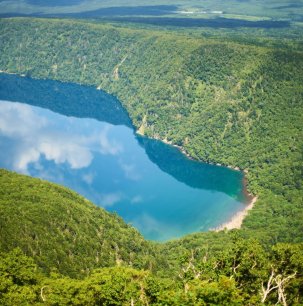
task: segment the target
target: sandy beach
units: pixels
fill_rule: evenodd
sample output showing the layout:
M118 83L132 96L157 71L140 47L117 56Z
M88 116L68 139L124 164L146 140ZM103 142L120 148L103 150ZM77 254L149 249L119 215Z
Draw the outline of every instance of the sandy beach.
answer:
M249 210L251 210L257 200L257 198L256 196L251 199L250 203L246 206L244 210L240 211L236 214L228 221L215 228L211 229L213 231L217 231L215 232L221 231L226 229L229 230L233 229L237 229L241 228L242 223L244 219L247 215Z

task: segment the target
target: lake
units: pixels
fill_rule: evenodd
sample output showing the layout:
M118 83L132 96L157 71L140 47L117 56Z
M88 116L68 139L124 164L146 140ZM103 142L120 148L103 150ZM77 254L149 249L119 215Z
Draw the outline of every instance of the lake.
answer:
M148 239L162 241L180 237L193 232L206 231L227 221L236 213L245 208L247 201L243 188L243 173L226 168L190 160L176 148L159 141L140 136L136 133L126 112L119 101L114 97L91 87L48 80L38 80L0 73L0 167L37 177L69 187L105 209L118 214L128 223L133 225Z

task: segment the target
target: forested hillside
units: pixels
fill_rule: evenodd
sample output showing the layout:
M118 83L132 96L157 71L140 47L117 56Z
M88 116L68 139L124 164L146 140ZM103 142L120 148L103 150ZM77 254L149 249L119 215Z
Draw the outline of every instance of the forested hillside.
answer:
M280 48L255 46L229 40L198 39L166 32L130 29L84 22L63 20L7 19L1 21L0 69L8 72L28 75L39 78L47 78L94 85L116 95L127 109L134 125L145 135L167 141L183 147L195 159L242 168L247 171L249 191L260 196L256 206L244 223L244 230L266 242L274 243L278 241L301 241L303 228L302 185L302 135L303 53L292 50L292 46Z
M55 269L64 274L76 277L85 276L92 268L113 266L121 264L141 269L148 268L158 259L152 243L148 243L133 227L126 225L124 221L116 215L111 214L96 206L74 192L58 185L20 175L4 170L0 170L0 232L1 236L0 243L0 251L10 251L16 247L20 248L29 255L35 258L36 263L46 272Z
M198 235L194 245L191 237L185 238L178 243L156 244L146 241L132 228L124 224L120 218L94 206L88 201L66 188L37 179L2 170L0 170L0 232L1 236L0 265L0 305L194 305L269 305L286 302L293 305L300 305L303 288L303 263L302 244L278 244L265 250L256 239L243 239L237 234L212 233L207 235Z

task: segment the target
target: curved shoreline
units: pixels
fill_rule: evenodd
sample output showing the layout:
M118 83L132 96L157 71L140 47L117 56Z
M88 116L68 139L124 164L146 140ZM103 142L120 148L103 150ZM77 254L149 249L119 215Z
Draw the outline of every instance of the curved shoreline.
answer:
M242 171L246 174L248 172L247 169L242 170L238 167L236 166L234 167L229 165L225 165L220 163L211 162L207 161L207 162L202 160L198 160L192 157L184 148L184 147L171 143L173 142L168 141L165 139L153 138L161 141L166 144L170 145L178 149L182 153L189 159L196 161L203 162L212 165L214 165L231 169L237 171ZM138 134L142 136L145 136L143 135L137 131Z
M213 165L224 167L237 171L244 171L244 178L243 185L245 194L246 193L247 197L251 199L248 205L242 210L238 212L228 221L223 223L217 227L209 229L208 231L214 231L218 232L226 229L228 230L241 228L242 223L244 219L247 215L248 211L252 209L257 199L256 196L252 198L252 195L248 193L246 188L247 184L245 175L249 171L246 169L240 169L239 167L235 167L218 163L206 162L207 163ZM170 145L176 148L190 160L197 160L191 156L185 151L184 147L174 144L166 139L162 139L155 137L149 137L151 138L159 140L166 144ZM0 69L0 73L15 75L22 77L26 77L26 75L18 73L14 73L1 70ZM138 128L134 126L135 133L146 137ZM98 86L97 90L101 90ZM78 84L81 85L83 84ZM122 103L121 104L123 107Z
M228 221L222 224L217 227L211 229L208 231L213 231L218 232L224 230L240 229L244 219L247 215L249 211L253 208L258 198L256 195L255 197L253 197L248 205L242 210L238 212Z
M213 231L217 232L225 230L240 229L243 222L248 213L248 211L252 209L258 198L259 197L255 196L248 192L247 187L247 179L245 175L248 173L248 170L246 169L241 170L239 167L235 167L218 163L206 162L209 164L224 167L231 169L235 171L241 171L244 173L243 180L243 187L244 193L247 199L249 199L248 204L244 209L239 211L229 219L229 220L214 228L211 228L207 231ZM166 144L170 145L176 148L189 159L196 160L189 155L183 147L178 145L174 144L166 139L154 138L161 141ZM147 137L137 129L136 133L143 136Z

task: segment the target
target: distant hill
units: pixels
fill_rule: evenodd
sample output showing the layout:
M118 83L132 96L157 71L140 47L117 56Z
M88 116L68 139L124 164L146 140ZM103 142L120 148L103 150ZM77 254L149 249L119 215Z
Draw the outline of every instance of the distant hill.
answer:
M243 19L275 19L299 20L302 18L303 10L303 0L294 1L288 0L265 0L261 1L241 0L230 0L226 1L214 0L204 0L202 3L198 0L190 0L185 2L181 0L158 0L151 2L147 0L133 0L127 1L123 0L111 1L75 0L29 0L19 1L18 5L15 0L2 0L0 3L0 16L28 16L32 15L45 17L45 15L54 16L84 18L96 18L120 16L167 16L171 15L176 17L181 16L186 16L189 18L210 18L223 15L228 18Z

